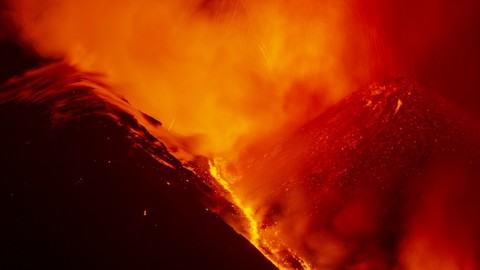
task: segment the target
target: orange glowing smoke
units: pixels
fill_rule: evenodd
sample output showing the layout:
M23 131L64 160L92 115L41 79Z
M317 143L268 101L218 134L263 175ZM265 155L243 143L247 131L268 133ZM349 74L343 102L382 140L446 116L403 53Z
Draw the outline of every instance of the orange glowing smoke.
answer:
M340 1L250 1L195 0L163 1L144 0L140 1L80 0L12 1L11 5L24 40L34 44L35 49L45 56L66 59L86 70L104 73L122 89L121 93L137 107L159 119L173 132L194 138L191 151L208 155L228 152L232 154L251 141L288 125L298 126L350 92L363 80L368 79L369 59L368 45L354 9Z
M162 121L164 127L186 141L186 152L224 159L224 166L212 163L211 171L249 221L250 240L281 267L331 269L474 270L478 265L478 228L477 207L456 214L449 207L460 201L455 209L478 203L470 193L462 202L462 194L479 188L460 176L459 185L452 185L458 173L444 175L436 173L424 175L425 191L416 193L396 178L420 164L424 153L441 147L433 146L417 152L421 139L439 133L437 125L421 128L433 122L423 109L429 106L430 100L413 105L416 96L379 87L356 107L346 106L330 124L317 120L317 124L327 128L315 130L310 137L303 136L307 131L297 129L367 82L400 73L409 75L452 96L463 89L478 89L478 75L472 71L480 62L477 48L469 37L472 27L468 10L473 10L473 0L460 0L456 5L442 1L423 0L389 1L242 0L113 1L109 0L9 0L13 17L20 30L20 37L44 56L63 59L85 70L103 73L134 106ZM357 115L386 110L387 118L372 117L383 129L374 126ZM384 145L379 142L418 119L421 123ZM295 131L297 139L269 148ZM282 261L281 255L288 251L297 261ZM383 166L384 159L374 159L387 153L391 167ZM379 167L377 178L368 170ZM368 141L379 129L385 132ZM370 153L373 144L379 149L378 153ZM399 206L419 206L407 211ZM400 161L390 157L402 154ZM471 59L468 65L459 60ZM388 126L391 120L399 125ZM349 183L353 189L343 189Z
M400 257L402 268L407 269L418 270L427 269L450 270L474 270L480 268L480 259L479 255L480 245L479 239L480 235L480 218L478 214L479 199L477 193L479 189L478 178L478 173L472 178L470 170L458 161L438 162L428 170L426 180L434 184L423 191L423 195L409 206L415 208L415 214L408 225L407 234L402 244Z

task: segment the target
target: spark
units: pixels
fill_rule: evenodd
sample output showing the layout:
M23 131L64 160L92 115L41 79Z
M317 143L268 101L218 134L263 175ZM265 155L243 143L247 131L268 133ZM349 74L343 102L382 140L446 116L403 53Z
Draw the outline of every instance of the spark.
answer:
M395 111L395 114L398 112L403 103L402 102L400 99L398 99L397 104Z
M171 129L173 126L175 122L176 118L175 116L174 116L172 121L168 129L168 131L171 131Z

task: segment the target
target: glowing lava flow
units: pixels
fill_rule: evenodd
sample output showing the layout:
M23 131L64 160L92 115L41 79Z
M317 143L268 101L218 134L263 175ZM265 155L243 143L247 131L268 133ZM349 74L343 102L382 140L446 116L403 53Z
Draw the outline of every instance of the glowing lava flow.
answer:
M243 215L248 223L248 233L247 235L240 233L245 237L260 251L278 268L281 270L296 269L309 270L314 269L293 252L289 250L277 239L264 239L261 234L259 223L253 209L247 205L236 195L229 182L224 179L221 173L221 160L217 159L209 160L209 171L211 175L223 189L227 192L232 204L234 204L242 212L239 214ZM230 178L235 176L229 175Z
M231 197L233 203L240 208L247 219L249 223L249 234L247 237L254 243L259 243L260 237L258 230L258 224L255 219L253 209L249 207L244 206L242 202L233 192L229 184L226 180L222 178L218 169L217 169L215 160L209 162L209 167L210 173L224 189L228 192Z

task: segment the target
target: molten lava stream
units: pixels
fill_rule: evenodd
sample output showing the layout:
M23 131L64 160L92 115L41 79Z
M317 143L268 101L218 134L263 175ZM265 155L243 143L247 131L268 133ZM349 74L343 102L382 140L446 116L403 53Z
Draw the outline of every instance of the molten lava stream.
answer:
M223 189L227 192L230 202L238 208L241 212L240 214L245 218L247 229L247 234L239 232L245 237L277 267L282 270L295 269L309 270L313 268L306 262L292 251L287 248L278 238L273 238L269 235L262 234L262 229L259 222L260 218L253 207L249 206L248 203L238 196L236 194L234 189L231 184L227 179L235 179L235 176L226 172L223 168L225 163L220 159L214 159L209 161L209 170L211 175L221 187ZM237 228L239 224L230 224L233 222L225 219L233 228Z

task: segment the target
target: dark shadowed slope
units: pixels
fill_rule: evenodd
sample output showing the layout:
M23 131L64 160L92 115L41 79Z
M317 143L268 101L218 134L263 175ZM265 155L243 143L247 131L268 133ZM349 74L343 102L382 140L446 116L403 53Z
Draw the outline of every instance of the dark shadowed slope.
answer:
M96 75L82 73L67 65L55 64L6 83L0 91L0 269L274 269L273 265L260 254L250 243L235 232L200 202L208 202L208 188L191 172L183 167L179 161L169 154L163 144L148 133L131 114L100 97L106 86L100 84Z

